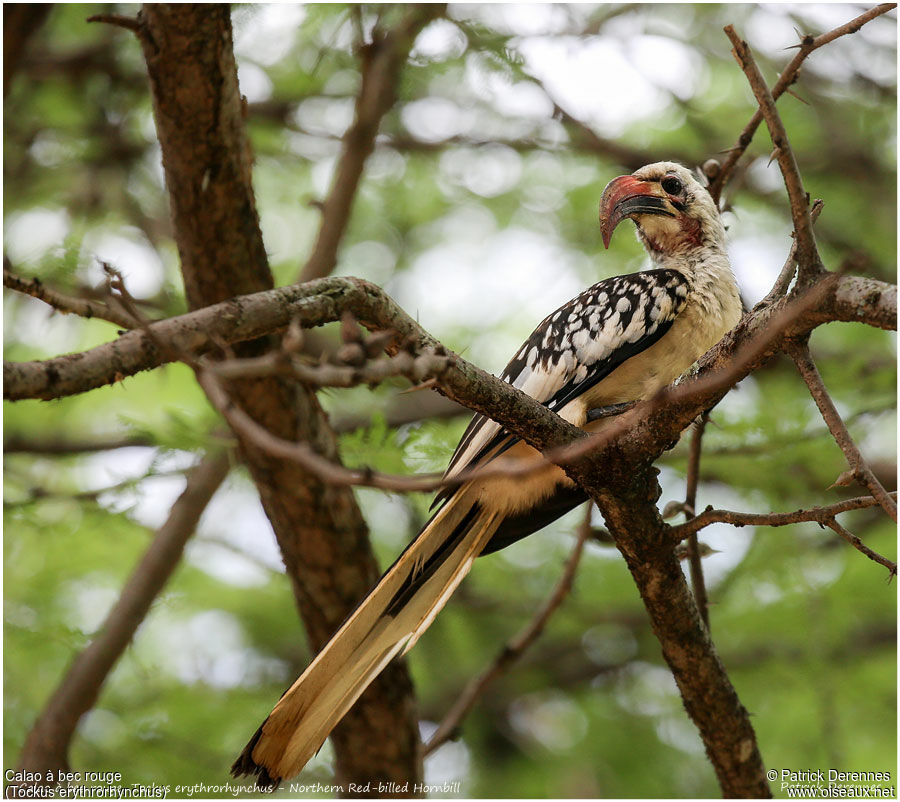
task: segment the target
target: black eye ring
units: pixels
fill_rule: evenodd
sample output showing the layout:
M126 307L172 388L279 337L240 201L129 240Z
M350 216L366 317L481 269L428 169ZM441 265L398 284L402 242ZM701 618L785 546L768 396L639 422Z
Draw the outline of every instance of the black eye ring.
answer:
M664 191L671 195L677 195L681 193L683 189L683 184L677 177L671 176L667 176L661 180L661 186Z

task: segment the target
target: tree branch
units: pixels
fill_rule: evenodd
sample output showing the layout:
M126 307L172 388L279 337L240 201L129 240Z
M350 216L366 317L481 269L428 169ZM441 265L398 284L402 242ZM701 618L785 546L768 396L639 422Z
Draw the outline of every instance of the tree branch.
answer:
M897 505L872 472L849 433L828 392L810 353L807 340L803 339L788 343L787 349L836 442L843 452L855 479L866 487L890 517L897 523Z
M889 578L893 578L897 573L897 567L896 563L884 557L871 549L864 544L859 537L853 534L846 529L833 518L825 519L825 524L855 548L875 562L882 565L888 569L890 573Z
M454 735L462 721L493 681L508 671L543 631L552 615L559 607L570 592L583 551L584 544L592 531L590 524L592 504L588 504L584 520L579 528L577 539L561 576L551 594L524 629L505 645L481 674L471 680L446 715L424 748L424 755L431 754Z
M135 18L117 14L98 14L87 18L86 22L93 23L101 23L123 28L132 32L140 36L143 32L139 20Z
M36 454L54 456L69 456L94 452L134 447L151 447L155 445L151 438L141 435L86 438L72 438L66 435L30 437L17 433L5 437L3 443L3 451L5 455L14 454Z
M355 103L355 119L343 138L343 146L328 196L324 202L322 220L313 252L300 272L298 281L303 282L330 275L336 263L338 247L349 222L352 204L360 182L366 160L374 150L375 140L382 118L394 105L396 84L401 70L407 61L410 49L417 35L427 24L445 13L446 3L415 6L396 28L384 32L376 28L373 33L374 41L362 48L361 87Z
M30 296L42 301L63 314L74 314L88 319L95 318L107 321L126 329L134 329L136 322L133 317L109 304L66 295L48 287L37 278L25 279L13 273L8 259L4 256L3 282L5 287Z
M747 43L738 37L732 26L727 24L724 29L733 45L733 54L747 77L768 127L772 141L776 149L776 156L783 176L789 199L794 228L799 282L804 285L808 284L810 279L824 270L815 242L810 215L809 198L803 187L801 176L786 131L778 113L774 98L757 66Z
M684 508L687 514L693 516L696 509L697 488L699 481L699 470L702 448L702 439L709 417L707 412L703 412L694 423L689 452ZM692 588L701 617L705 625L709 630L709 618L708 601L701 559L699 543L695 534L689 534L687 544Z
M870 496L862 496L838 502L828 506L803 509L787 513L746 513L708 508L687 522L671 528L670 535L675 542L680 542L690 535L714 523L728 523L740 527L749 525L778 527L805 522L816 522L824 525L827 521L844 512L877 506L878 502ZM896 490L889 496L896 497Z
M771 92L772 98L776 100L796 81L801 65L812 52L842 36L857 32L864 24L896 7L896 3L887 3L875 7L861 14L849 22L815 38L808 35L803 37L799 46L798 52L781 73ZM757 109L741 133L735 145L728 152L728 156L708 189L718 203L723 188L740 158L746 150L753 138L754 133L763 119L762 109Z
M125 333L117 340L80 353L34 362L4 362L4 397L9 400L33 398L48 400L85 392L172 361L172 355L161 352L153 338L168 344L173 351L201 354L223 343L234 343L252 339L284 329L296 315L303 327L314 327L340 319L341 312L349 310L370 330L394 329L400 338L414 336L417 348L437 346L439 342L425 332L378 287L356 278L335 277L241 296L186 314L150 324L154 337L138 330ZM864 277L840 276L828 283L818 307L805 310L791 333L797 336L829 321L857 322L895 331L897 313L896 286ZM778 306L754 311L741 328L758 327Z
M794 237L788 257L770 291L759 303L757 307L770 305L776 300L786 295L796 271L797 255L798 250L796 237ZM820 199L815 199L810 211L811 224L815 224L824 206L824 202Z
M91 643L73 661L63 680L51 696L27 737L19 763L20 769L46 774L48 770L68 770L68 751L79 720L94 704L111 670L134 636L137 629L146 617L154 600L168 581L181 559L185 545L193 533L206 506L228 473L229 462L227 453L217 452L205 457L188 475L186 487L173 506L166 521L158 531L152 543L124 585L119 598Z

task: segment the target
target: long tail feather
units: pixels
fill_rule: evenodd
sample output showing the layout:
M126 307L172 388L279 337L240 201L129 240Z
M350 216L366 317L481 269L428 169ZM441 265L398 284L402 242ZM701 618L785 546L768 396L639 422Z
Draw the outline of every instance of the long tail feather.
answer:
M437 513L283 696L231 768L234 775L256 774L259 787L274 787L283 778L295 776L319 749L329 733L391 659L408 651L437 615L500 524L500 517L483 511L463 489Z

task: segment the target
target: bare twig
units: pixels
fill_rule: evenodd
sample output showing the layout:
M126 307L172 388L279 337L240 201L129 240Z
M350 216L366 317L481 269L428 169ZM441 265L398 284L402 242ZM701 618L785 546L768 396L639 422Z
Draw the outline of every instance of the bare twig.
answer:
M889 516L897 522L897 505L872 472L849 433L828 392L810 353L807 340L793 341L787 345L788 352L805 382L832 435L844 454L855 479L867 488Z
M738 527L749 526L765 526L778 527L807 522L815 522L823 525L841 513L878 506L878 502L870 496L862 496L845 500L827 506L802 509L786 513L746 513L708 508L687 522L671 528L669 533L673 540L678 542L708 526L715 523L727 523ZM889 496L896 497L896 490Z
M724 30L733 44L733 54L747 77L768 127L789 198L794 229L799 281L808 283L810 278L824 271L816 245L810 215L809 198L804 189L798 166L788 139L786 131L778 113L774 98L756 64L749 47L736 33L731 25L727 25Z
M48 287L37 278L26 279L14 274L8 261L4 256L4 266L3 275L5 287L30 296L42 301L63 314L74 314L88 319L93 318L104 320L126 329L133 329L137 322L126 313L113 307L108 304L67 295Z
M864 24L896 7L895 2L877 6L861 14L849 22L815 38L809 36L803 37L797 53L781 73L771 92L775 101L796 81L801 65L812 52L842 36L857 32ZM719 200L723 188L741 157L750 143L756 130L764 118L761 110L757 109L741 133L735 145L728 150L728 155L719 172L709 187L710 192L715 200Z
M846 529L833 518L825 519L825 524L855 548L872 560L886 567L890 572L890 579L897 574L897 567L896 563L886 558L869 548L861 541L859 537L853 534Z
M60 491L39 486L29 488L28 495L23 499L12 501L4 500L3 505L7 509L31 504L45 499L60 498L87 501L96 501L99 496L109 493L114 493L133 488L145 480L149 479L184 476L185 471L177 469L163 471L150 471L142 475L130 477L118 482L91 490L73 491Z
M369 468L355 469L346 467L321 455L304 442L293 442L280 438L258 423L233 402L213 370L201 363L195 365L197 379L210 401L238 435L273 456L294 461L323 481L329 484L370 487L400 492L430 491L442 486L443 482L438 474L426 474L410 476L380 473Z
M313 252L299 274L298 281L303 282L326 276L331 272L336 262L338 248L349 220L352 205L367 159L374 149L376 135L382 119L394 104L396 82L418 32L427 24L444 13L447 5L441 3L411 7L406 17L396 28L384 33L377 30L372 34L377 38L362 49L361 86L356 102L354 121L343 138L343 148L328 196L324 202L321 224Z
M388 378L402 376L413 382L420 382L427 376L438 376L448 363L449 357L431 350L415 355L407 351L369 361L357 367L324 363L313 366L297 355L288 354L283 351L271 351L258 357L234 358L207 363L207 368L223 379L229 380L272 375L291 375L310 385L320 387L350 387L366 384L372 386Z
M178 565L186 543L193 533L206 506L228 473L229 465L227 453L219 452L205 457L189 475L186 488L173 506L166 521L158 531L153 542L125 584L118 600L90 645L77 656L35 723L27 738L20 761L20 768L43 774L68 767L67 755L70 742L80 717L92 707L108 675L150 610L151 605Z
M48 432L40 435L27 435L20 433L11 433L4 438L3 451L4 455L19 454L29 454L53 456L67 456L127 448L151 448L160 446L152 438L139 434L117 436L113 435L90 438L71 437L67 434ZM359 414L351 413L334 415L331 420L332 427L338 434L370 426L374 415L381 415L388 427L393 428L407 424L430 420L444 419L470 414L466 408L436 393L416 396L399 395L391 400L380 412Z
M531 644L540 636L554 612L558 609L570 591L583 551L584 543L592 532L590 521L593 504L588 504L583 522L579 529L577 540L567 561L562 575L548 598L525 628L506 644L482 673L471 680L446 715L424 749L424 755L430 754L453 736L462 721L493 681L509 670Z
M691 516L695 516L697 491L699 480L699 470L702 447L702 439L709 416L709 412L704 412L698 418L694 425L690 446L687 471L687 482L684 506L687 514ZM702 565L700 549L696 533L692 533L688 537L687 547L692 589L704 624L709 628L709 620L708 599Z

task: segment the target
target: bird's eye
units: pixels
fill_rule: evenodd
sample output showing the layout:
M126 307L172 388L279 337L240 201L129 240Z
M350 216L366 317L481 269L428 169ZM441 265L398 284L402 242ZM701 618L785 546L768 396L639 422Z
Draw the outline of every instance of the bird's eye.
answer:
M681 193L683 189L682 182L677 177L671 176L667 176L661 180L661 185L662 189L671 195L677 195Z

